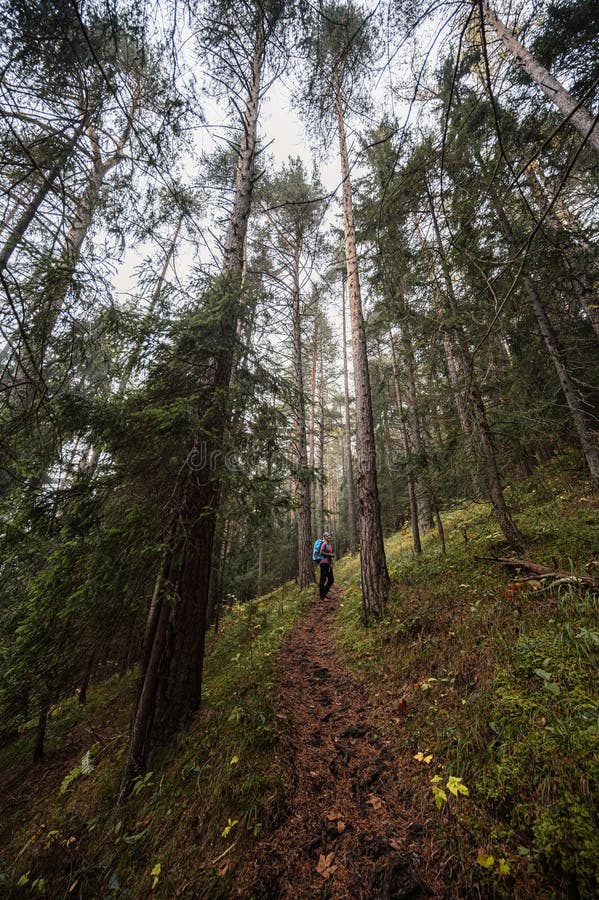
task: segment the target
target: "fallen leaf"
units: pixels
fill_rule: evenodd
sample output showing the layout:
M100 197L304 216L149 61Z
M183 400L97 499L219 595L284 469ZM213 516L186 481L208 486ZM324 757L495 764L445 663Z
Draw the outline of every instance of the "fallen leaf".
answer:
M337 823L337 830L338 834L342 834L345 831L346 827L345 823L343 821L339 820Z
M396 838L393 838L389 840L389 846L396 850L401 851L405 849L404 845L402 844L400 840Z
M367 803L371 805L373 809L377 810L382 808L383 804L381 799L377 795L371 794L367 798Z
M229 868L229 862L226 862L221 868L217 870L217 873L219 877L224 877L224 876L227 872Z
M318 862L315 870L325 879L329 878L332 873L337 869L337 865L333 865L334 853L332 852L326 855L320 854Z
M340 814L335 810L334 809L325 814L328 821L334 821L340 818Z
M413 758L418 761L423 762L428 765L433 758L433 754L429 754L425 755L422 751L417 752Z

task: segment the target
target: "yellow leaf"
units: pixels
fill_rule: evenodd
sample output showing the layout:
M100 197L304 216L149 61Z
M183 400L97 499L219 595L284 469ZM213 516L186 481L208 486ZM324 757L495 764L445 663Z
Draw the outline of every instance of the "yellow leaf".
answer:
M469 796L469 791L467 787L462 783L462 778L455 776L449 776L447 782L446 786L450 793L457 797L460 793L465 796Z
M485 850L480 847L478 851L477 862L478 864L485 868L491 868L494 864L495 860L493 856L487 855Z
M506 876L510 873L510 869L509 862L503 858L498 859L499 873L500 876Z
M227 837L227 836L232 829L238 822L240 820L231 820L229 817L227 824L223 830L221 836L223 837Z
M444 790L438 787L434 786L432 790L437 808L441 809L444 803L447 802L447 796Z
M231 760L230 759L230 764L231 766L236 765L238 764L239 760L238 756L233 756Z
M428 765L434 756L431 754L426 755L421 751L420 751L414 755L413 758L418 761L424 762Z

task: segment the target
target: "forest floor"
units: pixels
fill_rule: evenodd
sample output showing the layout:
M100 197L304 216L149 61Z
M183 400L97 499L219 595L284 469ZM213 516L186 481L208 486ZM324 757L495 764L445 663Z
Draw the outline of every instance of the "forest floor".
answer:
M260 898L379 898L415 898L438 895L423 868L423 858L430 858L433 851L426 824L405 787L415 763L397 758L385 733L389 714L369 701L365 685L354 678L335 650L334 622L343 593L335 586L326 602L316 599L292 632L281 652L279 666L280 693L275 716L287 723L282 755L288 763L284 778L283 813L278 827L249 849L249 853L236 872L234 896Z
M555 900L599 896L599 832L596 815L599 778L598 595L560 577L535 578L495 560L508 552L487 504L465 503L444 512L446 553L435 531L425 534L421 555L413 555L407 528L387 538L386 551L392 588L386 613L378 624L363 628L359 556L339 559L331 603L321 604L312 586L303 591L290 582L251 602L234 604L208 639L202 709L189 729L152 760L152 770L139 777L127 805L115 805L127 747L129 714L136 672L96 679L83 706L76 693L59 701L49 716L45 760L31 764L37 721L25 722L19 735L0 749L0 897L57 900L234 900L441 898L445 900ZM527 558L562 572L594 576L598 572L599 498L577 471L561 462L509 490L510 504L528 538Z

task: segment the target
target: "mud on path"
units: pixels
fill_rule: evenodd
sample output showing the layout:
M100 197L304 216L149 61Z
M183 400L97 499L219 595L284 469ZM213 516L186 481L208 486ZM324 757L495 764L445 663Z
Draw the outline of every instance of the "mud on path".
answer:
M421 853L425 840L426 825L414 820L409 787L376 720L378 713L368 701L364 687L352 677L335 652L333 624L341 593L334 588L328 602L315 601L282 648L279 664L281 692L276 716L288 722L282 751L287 769L284 810L275 829L258 841L238 870L233 896L266 900L317 898L324 900L356 900L362 898L403 900L439 896L423 876Z

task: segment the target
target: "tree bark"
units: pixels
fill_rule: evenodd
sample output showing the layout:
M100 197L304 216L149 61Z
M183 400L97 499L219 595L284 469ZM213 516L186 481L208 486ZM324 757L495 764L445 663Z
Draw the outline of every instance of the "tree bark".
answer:
M342 180L346 262L348 283L356 405L356 439L358 479L358 495L360 510L360 540L363 617L366 624L380 617L386 608L390 586L385 554L377 482L376 454L367 348L362 306L351 192L351 186L342 97L339 75L334 72L334 86Z
M124 799L130 790L133 778L145 768L150 751L156 746L166 742L181 728L186 726L200 706L206 619L215 523L219 503L220 485L218 472L201 462L205 449L208 461L218 449L225 431L227 419L226 401L230 385L237 325L240 309L245 239L252 198L261 76L266 46L264 20L260 16L256 29L246 105L242 120L243 127L237 162L233 206L225 239L218 303L221 339L214 355L210 378L202 391L198 410L202 428L202 438L196 438L188 456L185 479L176 509L175 535L163 564L164 577L155 610L150 609L153 639L146 654L147 664L141 669L136 702L133 711L129 749L121 786L120 798Z
M488 492L497 520L504 535L510 544L517 548L525 543L525 538L514 522L506 504L499 472L494 444L484 402L475 378L473 359L463 334L459 326L455 325L452 330L455 337L455 348L459 355L460 366L466 378L465 386L477 437L485 464L485 470ZM446 310L452 317L457 318L458 312L458 305L432 199L429 192L429 206L433 223L441 269L446 286Z
M589 470L594 480L599 481L599 446L593 430L588 422L583 400L570 373L557 335L550 321L536 285L530 274L525 274L523 280L524 289L531 305L548 352L553 364L577 432L578 437ZM505 238L512 252L517 253L517 242L510 222L502 202L494 190L490 190L490 195Z
M44 755L45 738L47 723L47 719L49 711L49 703L45 702L41 704L38 716L38 720L33 755L33 762L36 763L41 761Z
M325 525L324 519L325 515L324 491L325 479L324 454L325 448L325 396L324 373L323 349L321 346L319 360L319 408L318 431L318 455L317 466L318 470L317 487L317 511L318 533L322 535Z
M45 199L53 187L60 173L69 157L74 150L85 126L81 123L75 131L65 150L55 162L48 173L43 179L42 183L22 212L21 216L12 230L0 252L0 273L6 269L10 261L13 252L19 245Z
M564 234L564 229L557 215L549 208L552 199L548 194L546 186L538 172L538 167L530 165L526 170L531 189L541 209L545 214L545 221L548 225L568 270L573 289L587 315L596 336L599 341L599 298L596 290L585 270L584 262L580 257L580 252ZM592 248L588 245L584 248L587 252L592 253Z
M319 525L316 521L315 509L316 505L315 459L315 447L316 439L315 435L316 409L316 399L318 356L318 309L314 319L311 376L311 392L309 436L309 465L311 474L310 489L311 516L312 518L312 531L317 533Z
M314 581L314 569L312 561L312 554L310 498L310 479L307 454L305 398L303 379L303 360L301 332L300 271L300 249L298 245L294 248L293 265L293 289L291 302L293 375L296 400L294 411L296 451L296 471L295 484L298 509L297 523L298 581L301 590Z
M438 311L442 326L442 336L444 352L447 365L448 375L460 427L464 436L466 456L469 463L469 473L474 491L477 496L483 492L476 452L474 444L473 425L463 387L466 383L458 355L454 349L454 343L444 323L443 302L437 286L432 249L427 243L417 222L415 226L419 241L421 247L429 259L433 268L432 274L435 281L432 295L435 308ZM441 236L435 231L438 243Z
M588 421L581 396L568 370L560 343L542 302L537 288L530 276L525 276L524 282L526 291L529 296L539 328L556 371L565 398L573 420L588 468L594 480L599 482L599 447L593 431Z
M353 477L353 468L351 444L351 425L349 391L348 362L346 324L346 281L343 277L342 300L342 332L343 354L344 392L344 414L345 436L344 448L345 464L345 473L348 507L348 543L350 553L354 554L358 548L356 528L354 488Z
M104 160L95 129L90 125L86 129L91 148L92 163L88 172L84 189L77 202L73 219L65 239L64 247L58 259L52 264L49 275L44 278L43 292L34 314L26 347L26 357L19 359L14 377L15 387L13 392L18 406L25 407L31 403L37 381L43 375L44 357L47 344L61 311L79 259L84 241L89 231L106 176L123 158L124 147L129 137L138 102L135 98L127 123L119 140L116 151Z
M402 438L402 442L407 464L407 479L408 497L412 535L413 550L415 554L420 554L422 550L419 525L419 520L410 441L404 416L403 403L401 394L395 344L391 330L389 330L389 336L393 377L394 383L396 402L400 423Z
M418 502L420 523L424 533L433 526L433 511L426 470L426 457L421 430L421 423L418 411L418 394L416 380L416 366L413 347L407 324L405 322L401 329L401 341L407 377L407 399L410 428L408 433L414 452L416 468L416 472L424 474L424 478L416 477L415 490Z
M532 55L520 42L483 0L479 0L484 20L495 32L510 54L548 98L573 125L595 150L599 152L599 124L589 111L567 91L561 83L544 67Z

